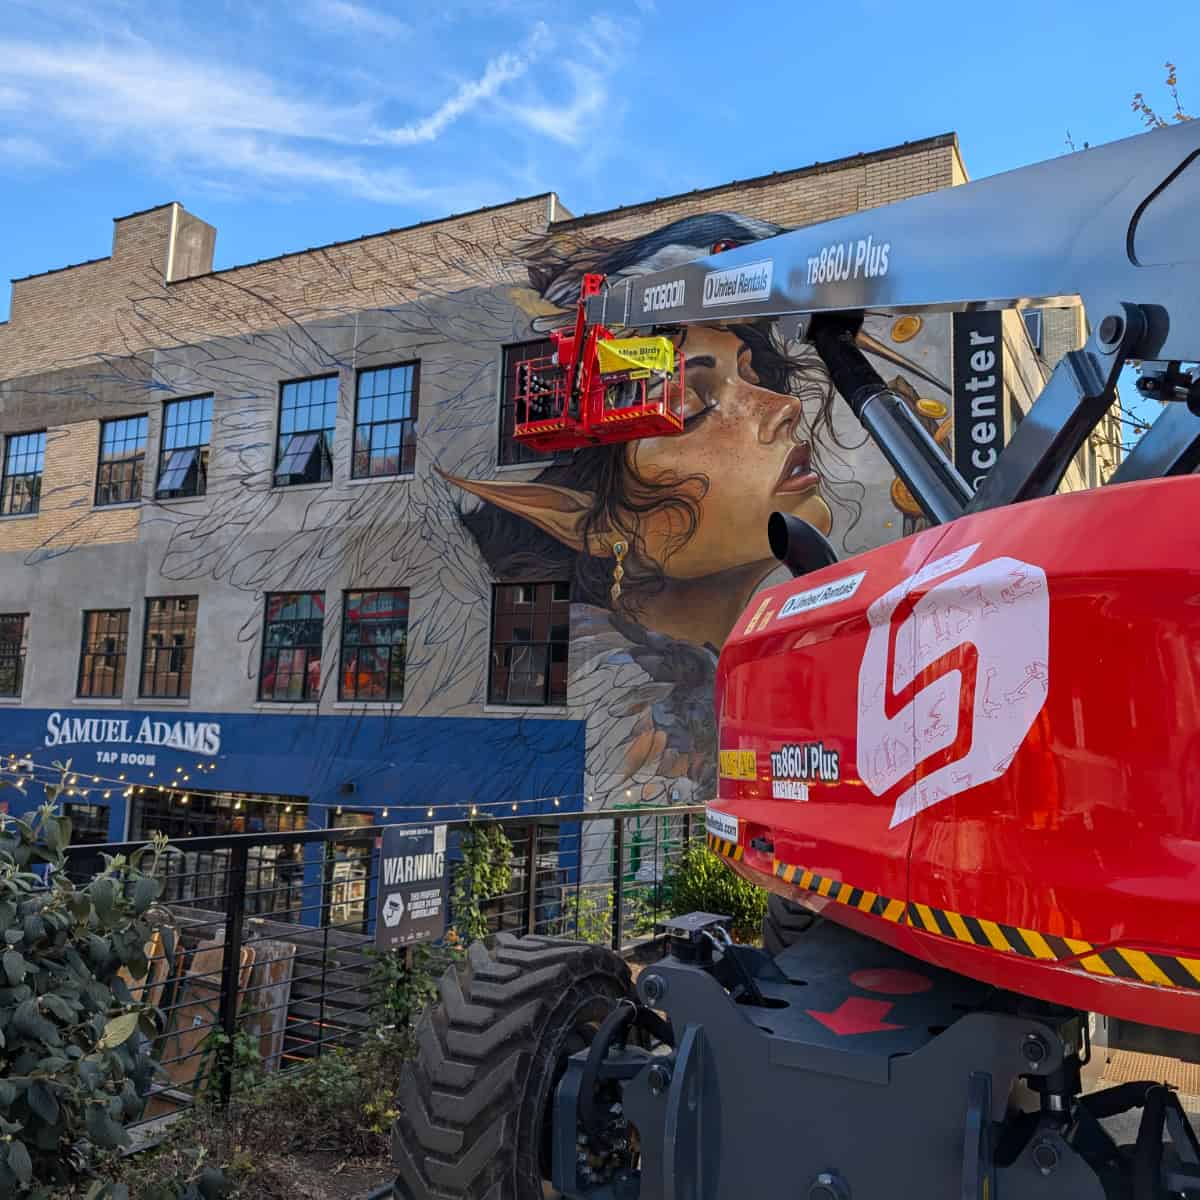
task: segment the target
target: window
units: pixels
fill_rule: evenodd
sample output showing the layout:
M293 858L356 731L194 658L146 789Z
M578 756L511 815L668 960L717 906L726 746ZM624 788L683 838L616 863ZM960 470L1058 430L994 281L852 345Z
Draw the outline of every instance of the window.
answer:
M185 698L189 696L193 663L198 605L197 596L147 598L143 642L140 695L146 697Z
M93 844L109 842L110 810L109 805L73 802L65 802L63 806L64 814L72 820L71 844Z
M319 696L324 609L324 593L275 593L267 595L263 653L259 692L259 700L285 702L315 699Z
M338 376L333 375L282 384L281 388L280 417L275 484L279 486L330 481L332 474L332 456L336 417Z
M19 697L22 692L25 659L27 651L28 614L2 614L0 618L0 697Z
M513 436L516 413L515 399L517 370L520 364L533 359L544 358L554 352L554 342L548 339L506 347L503 351L503 370L500 433L499 464L506 465L544 461L555 458L555 454L536 451L515 440Z
M123 689L128 632L129 610L91 610L83 613L83 634L78 689L79 697L120 697Z
M340 698L344 700L385 701L401 701L403 697L406 654L409 597L407 589L346 592L344 599L342 630Z
M1043 349L1043 314L1041 310L1033 309L1026 309L1022 314L1032 345L1036 352L1041 353Z
M142 416L101 422L101 440L95 504L99 506L133 502L141 499L143 474L147 434L147 416Z
M2 488L0 492L0 515L35 514L39 508L44 462L46 432L8 435L5 441Z
M158 497L170 498L205 495L206 487L212 412L212 395L168 402L164 405L163 423L157 492Z
M489 683L489 702L497 704L544 705L565 704L567 692L570 587L561 582L498 585L494 588L491 668Z
M417 364L360 371L358 376L352 478L365 478L412 473L415 466L417 396Z

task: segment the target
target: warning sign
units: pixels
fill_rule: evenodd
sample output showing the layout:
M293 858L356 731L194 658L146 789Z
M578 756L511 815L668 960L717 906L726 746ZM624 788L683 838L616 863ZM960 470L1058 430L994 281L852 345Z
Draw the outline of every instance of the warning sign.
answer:
M673 373L675 369L675 346L668 337L643 337L642 338L604 339L597 342L597 348L599 367L602 375L629 371L649 371Z
M444 933L447 926L446 825L416 827L390 826L385 828L382 841L376 928L376 946L380 949L393 949L436 939Z

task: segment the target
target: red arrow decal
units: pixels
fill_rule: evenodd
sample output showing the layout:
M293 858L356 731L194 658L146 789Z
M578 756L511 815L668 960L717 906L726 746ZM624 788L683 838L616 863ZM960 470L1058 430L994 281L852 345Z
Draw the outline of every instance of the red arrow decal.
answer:
M881 1020L894 1006L891 1002L864 998L848 998L834 1012L824 1013L806 1009L807 1014L839 1036L852 1035L900 1029L904 1027Z

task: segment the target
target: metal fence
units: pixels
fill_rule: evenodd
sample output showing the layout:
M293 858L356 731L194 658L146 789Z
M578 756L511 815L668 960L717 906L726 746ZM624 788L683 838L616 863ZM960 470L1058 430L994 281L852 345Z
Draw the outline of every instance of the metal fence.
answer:
M192 1105L203 1092L225 1104L240 1079L230 1048L236 1035L254 1049L264 1074L301 1068L335 1047L354 1048L373 1028L372 972L376 897L383 826L190 838L173 844L158 864L162 890L153 917L149 973L144 980L125 979L135 999L153 1003L164 1015L164 1028L153 1050L169 1078L154 1087L143 1120L166 1117ZM703 808L678 806L512 817L495 821L511 844L511 886L479 905L491 931L534 932L604 943L624 953L653 940L656 923L669 913L671 869L687 846L704 838ZM77 846L68 850L70 875L82 881L96 870L105 854L127 853L145 843ZM448 822L447 872L451 877L461 860L460 840L470 821Z

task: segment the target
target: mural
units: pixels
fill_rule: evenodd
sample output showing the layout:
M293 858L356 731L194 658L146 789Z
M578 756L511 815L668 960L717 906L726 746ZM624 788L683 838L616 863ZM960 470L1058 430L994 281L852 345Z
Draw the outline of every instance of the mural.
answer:
M917 527L916 508L840 402L819 359L767 322L668 331L689 359L686 428L681 436L576 452L569 460L498 472L498 347L535 338L568 319L585 269L623 278L775 234L779 227L731 212L688 218L627 240L526 229L497 214L489 239L431 238L446 286L415 285L409 253L386 239L373 248L368 280L330 261L342 284L338 301L278 316L277 328L261 329L265 298L230 273L207 276L143 299L129 320L129 355L6 388L7 412L52 407L51 423L151 412L150 465L161 401L213 391L215 398L206 498L146 501L137 542L91 550L85 512L23 556L47 586L78 595L85 580L89 606L140 604L140 594L198 593L203 636L222 643L198 657L193 687L198 709L252 710L260 664L264 592L406 587L410 595L406 697L398 710L340 706L345 747L325 743L311 786L333 788L351 744L362 758L361 726L371 725L396 780L410 763L454 765L454 747L438 717L480 717L487 688L492 580L571 580L572 590L569 702L561 742L574 746L578 721L585 721L584 790L595 804L702 800L716 788L712 684L718 649L754 591L779 575L765 538L768 514L779 508L811 521L847 555ZM349 477L355 369L420 359L416 468L411 479L366 485ZM863 341L878 367L941 439L947 430L949 320L870 316ZM273 488L279 382L342 371L331 483L313 488ZM488 759L522 787L563 787L539 776L548 742L530 715L504 715L487 730ZM324 714L336 703L340 605L328 604L320 704ZM630 543L620 600L609 597L617 538ZM4 582L6 593L32 587L32 570ZM217 340L209 332L217 322L236 331ZM487 792L504 799L504 783L492 777ZM297 717L296 751L306 742Z
M546 467L532 480L446 478L483 504L463 511L463 520L497 578L570 578L573 584L571 698L588 716L588 767L600 792L648 802L700 799L715 792L716 737L711 695L718 650L755 590L779 572L766 538L768 517L777 509L800 516L852 553L870 544L855 536L869 491L856 470L865 442L861 429L846 430L828 373L810 345L786 343L776 322L665 329L688 360L683 435L576 451L567 463ZM551 237L529 251L530 294L516 298L542 331L568 321L584 272L599 272L614 280L649 272L783 232L778 226L732 212L692 216L628 241L563 242ZM948 404L920 394L897 366L921 385L948 395L948 384L866 328L861 341L928 427L946 437ZM899 480L893 480L888 493L906 533L918 527L919 511ZM610 600L614 545L621 540L630 546L619 600ZM888 322L894 344L919 336L922 321Z

